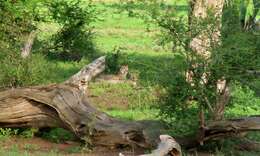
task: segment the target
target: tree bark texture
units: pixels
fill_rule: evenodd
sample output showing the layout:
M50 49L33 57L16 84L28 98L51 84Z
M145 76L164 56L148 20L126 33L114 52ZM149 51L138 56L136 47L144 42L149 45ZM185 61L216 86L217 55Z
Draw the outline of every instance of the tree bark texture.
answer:
M22 58L26 58L30 55L33 44L36 37L37 33L36 31L31 31L33 32L30 32L26 41L23 48L22 47L22 51L21 54Z
M79 72L72 76L66 81L65 80L65 84L68 83L76 85L84 92L85 92L89 81L93 78L97 76L98 74L102 73L105 69L105 56L101 56L103 57L100 57L91 63L82 68Z
M223 0L191 0L190 3L191 10L190 11L189 19L191 29L193 29L194 25L194 21L199 20L203 20L207 18L209 16L214 16L215 18L215 23L210 24L202 30L191 40L190 44L190 48L196 53L204 58L206 62L210 62L211 52L212 47L214 47L221 44L220 38L221 32L220 34L221 24L221 18L225 1ZM217 97L216 102L211 110L213 110L213 116L212 114L214 120L222 120L224 116L225 107L228 102L229 102L230 94L229 85L225 78L221 78L216 82L216 86L217 90L216 91ZM208 74L210 75L210 73L206 73L205 74L205 79L203 76L201 80L207 82L206 78ZM191 78L188 79L192 79L192 73L188 72L186 77L191 77Z
M97 110L89 104L87 99L76 86L71 85L55 84L56 85L40 86L28 88L11 89L0 93L0 106L1 110L0 117L0 127L35 127L39 128L48 127L62 127L75 133L80 138L88 142L90 139L92 143L96 145L114 146L135 144L142 147L149 147L151 146L150 142L145 134L145 128L141 123L135 122L124 122L109 116L106 114Z

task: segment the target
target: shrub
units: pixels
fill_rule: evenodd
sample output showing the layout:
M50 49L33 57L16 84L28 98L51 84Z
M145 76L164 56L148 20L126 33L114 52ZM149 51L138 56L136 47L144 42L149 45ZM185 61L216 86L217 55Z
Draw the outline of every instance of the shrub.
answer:
M83 56L88 55L94 52L94 46L92 40L93 36L91 23L96 20L96 14L94 6L90 3L85 7L81 7L85 4L80 0L68 1L60 0L52 1L48 7L50 12L50 15L54 21L61 25L61 28L57 34L53 35L52 40L53 40L52 44L49 49L49 55L65 60L80 60Z
M188 16L180 17L174 6L170 6L164 9L159 9L166 6L161 3L153 1L149 2L145 3L151 9L148 9L150 18L160 27L166 44L172 44L176 47L175 52L185 56L184 69L176 69L176 75L172 79L174 82L166 86L166 94L162 97L161 114L166 121L176 121L176 116L181 117L187 117L185 112L188 112L188 117L196 115L188 110L195 112L199 110L204 110L207 117L213 117L219 95L216 87L219 80L224 78L229 84L235 81L244 82L241 84L246 85L250 81L256 78L251 75L247 74L247 70L258 70L259 58L259 47L260 37L254 32L243 31L240 26L239 11L231 1L224 9L222 21L217 20L210 9L208 12L208 16L202 20L195 17L187 18ZM204 37L210 40L206 50L212 52L209 58L204 57L195 52L191 47L190 44L193 38L198 36L201 32L205 32ZM213 34L216 30L217 22L222 22L221 39L221 44L215 42ZM188 84L186 81L186 72L192 72L192 80Z
M239 83L235 83L232 87L233 92L232 93L232 97L230 102L230 106L227 110L226 116L233 116L231 117L238 116L244 116L255 115L259 114L259 108L260 98L256 96L253 90L246 86L244 86Z
M48 83L45 81L48 81L48 77L50 77L50 73L51 67L44 57L40 54L35 54L30 57L26 59L22 59L19 52L8 52L0 61L0 86L5 87L19 87L23 86L34 85L44 83Z
M42 132L41 136L46 139L50 140L57 143L60 143L65 141L74 139L76 137L73 134L68 131L61 128L53 128L55 129L50 129L50 131L46 132Z
M116 74L118 72L122 65L126 64L126 55L124 55L123 50L121 47L115 47L113 51L113 52L107 54L106 59L106 72L109 73Z

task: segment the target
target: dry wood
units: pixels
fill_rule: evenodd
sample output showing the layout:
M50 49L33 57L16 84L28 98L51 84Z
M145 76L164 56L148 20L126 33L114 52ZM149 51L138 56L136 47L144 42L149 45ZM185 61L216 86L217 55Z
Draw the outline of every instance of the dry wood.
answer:
M22 51L21 54L22 58L26 58L30 55L33 44L36 37L37 33L36 31L32 31L28 36L27 41L25 43L23 49L22 47Z
M0 127L35 127L39 128L48 127L63 127L73 132L80 138L88 142L91 140L93 144L98 145L110 146L129 145L134 144L143 147L151 147L151 143L145 131L146 128L144 124L137 122L124 122L109 116L106 114L97 110L89 104L86 98L77 87L70 85L55 85L33 87L29 88L11 89L6 91L0 92L0 106L1 110L0 117Z
M182 154L180 145L170 136L168 135L160 135L160 143L158 145L156 150L153 150L151 154L147 154L139 155L140 156L181 156ZM121 153L119 153L119 156L125 156Z
M228 137L240 136L241 134L246 132L249 131L260 131L260 116L249 116L251 117L246 117L237 119L233 119L218 121L214 121L210 122L207 126L205 126L203 131L204 133L200 135L204 135L197 138L199 138L198 142L204 142L213 139L218 139Z
M240 142L242 143L237 144L235 147L236 149L246 151L260 151L260 143L258 142L253 141L246 139L244 139Z
M105 69L105 57L103 56L86 66L79 72L71 77L68 81L60 84L54 84L50 85L11 89L0 92L0 106L1 110L0 115L0 127L33 127L37 128L52 127L61 127L69 130L85 141L96 145L113 146L115 147L123 145L136 145L142 147L150 147L156 145L157 140L155 138L159 137L159 132L156 132L153 127L156 123L147 121L133 122L123 121L119 120L99 111L90 105L85 94L82 94L81 85L83 86L82 81L87 82Z
M250 117L246 117L237 119L233 119L218 121L213 121L208 124L208 125L203 127L203 130L200 130L198 134L197 139L193 136L184 137L180 138L176 138L177 142L184 148L189 149L199 146L205 142L210 140L214 140L223 139L230 137L239 137L243 136L246 132L251 131L260 131L260 116L248 116ZM241 144L243 145L239 146L241 150L251 150L249 149L255 150L260 147L258 143L247 142L246 144Z
M230 137L239 137L239 138L249 131L260 131L260 116L250 116L248 117L219 121L211 121L209 124L204 126L199 129L197 137L193 136L179 137L174 139L181 145L182 148L188 149L191 149L199 146L210 140L214 140L223 139ZM259 147L259 144L255 144L254 147Z
M170 136L168 135L160 135L160 139L161 141L158 146L156 150L152 151L152 153L151 154L147 154L141 155L139 156L168 156L166 155L175 156L181 156L182 154L180 145Z
M82 68L79 72L72 76L66 81L65 80L65 84L68 83L70 83L76 85L83 91L85 91L87 87L89 81L91 80L99 74L103 72L105 69L105 56L102 56L97 59L90 64L89 64Z
M249 70L245 71L248 72L246 73L252 75L256 77L260 77L260 71L258 70Z

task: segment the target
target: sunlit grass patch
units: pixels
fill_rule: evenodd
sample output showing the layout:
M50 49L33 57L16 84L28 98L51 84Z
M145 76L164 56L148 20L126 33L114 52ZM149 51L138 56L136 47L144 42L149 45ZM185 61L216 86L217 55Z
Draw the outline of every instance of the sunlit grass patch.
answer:
M148 109L132 109L121 111L123 110L115 110L117 109L107 111L108 114L115 117L126 120L153 120L160 119L156 116L158 115L158 110L156 109L152 109L146 108Z

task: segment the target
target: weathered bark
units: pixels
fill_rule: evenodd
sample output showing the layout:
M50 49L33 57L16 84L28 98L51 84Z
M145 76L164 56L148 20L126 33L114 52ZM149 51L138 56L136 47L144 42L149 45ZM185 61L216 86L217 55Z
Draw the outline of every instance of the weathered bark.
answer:
M240 141L242 143L239 143L239 144L234 147L239 150L250 151L260 151L260 143L258 142L253 141L246 139L244 139Z
M0 106L1 110L0 115L0 127L34 127L38 128L51 127L61 127L67 129L76 134L80 138L88 142L90 142L96 145L112 146L127 145L135 145L143 147L150 147L155 146L159 135L159 129L157 133L152 127L156 125L156 123L159 128L158 123L145 121L135 122L122 121L114 118L96 109L89 104L86 95L82 93L81 87L82 81L87 82L104 70L105 62L105 57L100 57L92 63L86 66L78 73L65 82L60 84L54 84L50 85L11 89L0 92Z
M169 156L167 155L174 156L181 156L182 154L180 145L170 136L168 135L160 135L160 140L161 140L156 150L153 150L151 154L147 154L139 155L140 156ZM124 155L120 153L119 156L124 156Z
M191 29L193 28L194 21L198 20L202 20L206 19L209 15L209 10L215 17L215 23L212 23L198 34L192 39L190 43L190 47L194 52L198 54L204 58L206 62L210 63L211 53L212 48L220 44L220 38L221 18L225 0L191 0L190 3L191 8L189 20ZM216 89L217 97L216 102L213 107L207 102L208 105L213 114L212 117L215 120L222 120L224 116L225 105L229 102L230 93L228 83L224 77L216 82L216 86L217 90ZM205 85L207 82L206 76L211 73L205 73L203 78L201 78ZM187 78L192 79L192 72L187 72Z
M65 83L66 84L68 83L73 84L77 86L78 86L84 93L86 89L89 81L93 78L97 76L98 74L102 73L105 69L105 56L102 56L97 59L90 64L89 64L84 67L77 73L69 78Z
M180 145L170 136L168 135L161 135L160 138L161 141L158 146L156 150L152 151L152 153L150 154L140 155L143 156L165 156L169 154L173 156L181 156L182 154Z
M242 133L249 131L259 131L260 129L260 116L252 116L243 118L236 119L224 120L220 121L210 122L205 128L205 134L204 141L208 141L207 140L230 136L236 136Z
M25 43L23 49L22 47L22 51L21 54L22 58L26 58L30 55L33 44L36 37L37 33L36 31L32 31L28 36L28 37Z
M0 106L1 110L0 117L0 127L35 127L39 128L48 127L63 127L75 133L80 138L88 142L90 139L92 144L98 145L113 146L134 144L143 147L151 147L151 143L148 137L145 133L145 129L144 125L138 122L124 122L111 117L104 113L97 110L89 104L86 98L77 87L70 85L65 85L62 84L58 85L41 86L28 88L12 89L6 91L0 92Z
M211 23L215 25L213 26L207 26L209 27L204 30L200 30L202 31L194 37L191 41L190 46L192 50L202 56L206 59L210 58L211 54L209 50L211 45L213 44L217 44L219 41L220 33L221 21L221 17L224 4L224 0L191 0L190 3L191 11L190 9L189 21L191 29L193 29L193 27L198 27L196 26L197 25L193 26L195 20L202 20L208 17L209 10L212 12L216 19L216 23ZM210 30L205 30L208 29L214 29L214 31ZM209 31L214 33L209 34Z
M177 138L175 138L178 143L183 147L181 148L190 149L201 145L205 142L212 140L224 139L230 137L239 137L243 136L243 134L249 131L260 131L260 116L250 116L248 117L240 118L236 119L232 119L219 121L212 121L208 123L208 125L203 126L202 129L197 137L197 138L193 136L189 136Z
M260 76L260 71L258 70L247 70L246 73L251 75L257 78L259 78Z

